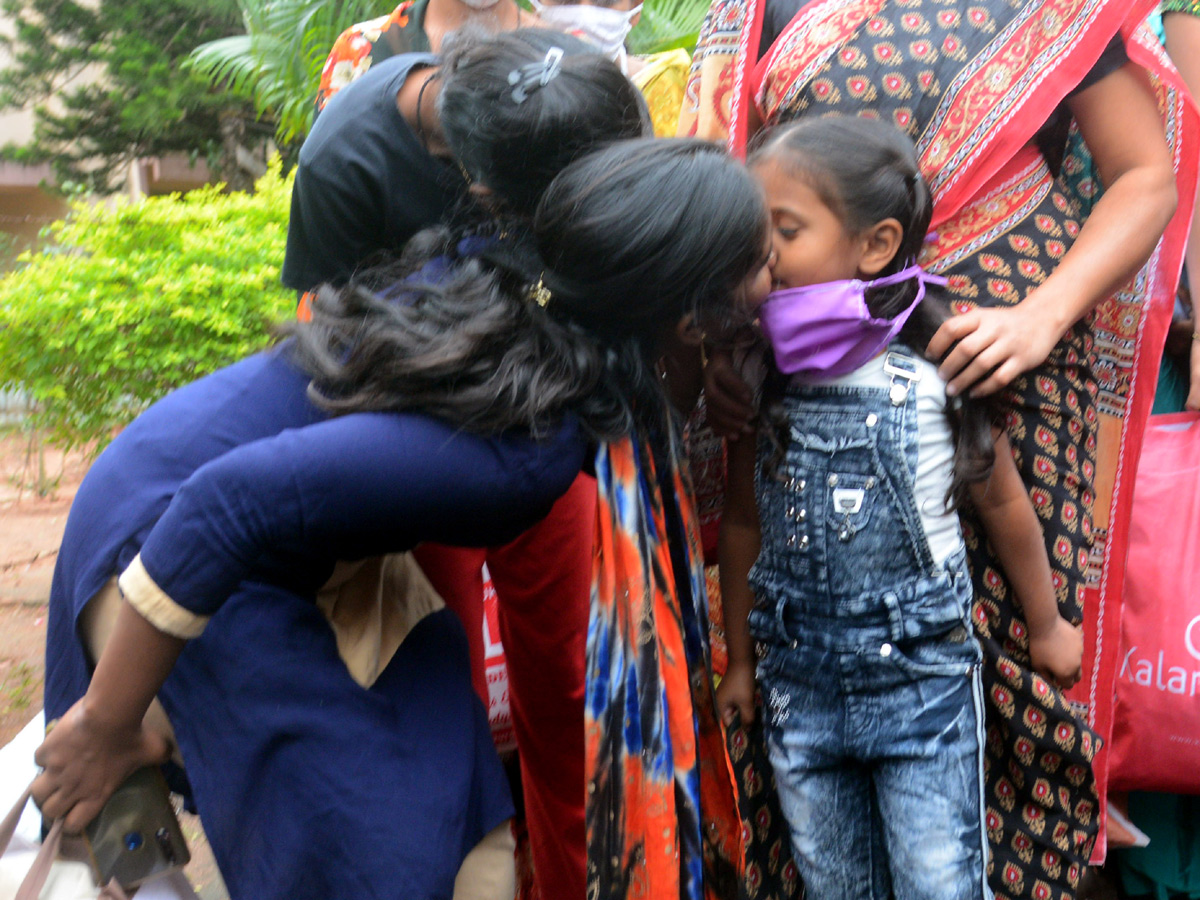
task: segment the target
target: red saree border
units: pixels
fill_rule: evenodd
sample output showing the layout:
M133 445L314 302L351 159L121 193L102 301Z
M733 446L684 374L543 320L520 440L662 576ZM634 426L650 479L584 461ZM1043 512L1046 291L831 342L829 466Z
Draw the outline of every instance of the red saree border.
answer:
M1175 292L1181 271L1197 185L1198 160L1194 149L1200 144L1200 113L1152 33L1144 25L1145 16L1134 12L1121 29L1129 57L1153 75L1174 162L1179 199L1177 210L1152 258L1134 280L1135 293L1145 293L1134 352L1137 362L1127 400L1110 506L1106 549L1099 587L1089 590L1085 619L1086 649L1084 678L1072 695L1088 701L1092 726L1106 741L1093 764L1101 804L1101 830L1092 861L1099 864L1106 859L1106 800L1109 759L1108 752L1113 726L1113 695L1119 660L1119 639L1129 526L1129 512L1144 433L1154 398L1161 353L1172 314ZM1122 304L1123 292L1108 303Z
M822 0L808 4L793 19L754 68L753 85L754 100L764 120L770 118L788 97L791 88L780 91L777 102L768 105L764 84L767 74L775 69L782 57L797 54L805 61L790 81L790 85L804 85L846 39L885 6L888 0Z
M755 59L761 33L765 0L714 0L702 23L686 87L677 130L678 135L722 142L735 158L744 158L748 139L751 72L741 61ZM728 99L728 114L723 108Z
M1026 145L1096 62L1126 16L1124 4L1110 0L1051 0L1029 5L977 56L961 69L946 90L937 116L917 142L923 171L933 172L931 187L939 205L932 228L956 213ZM1022 57L1034 55L1035 65L1021 64ZM959 119L954 111L969 113Z
M731 100L731 124L728 147L733 156L744 160L749 137L748 133L750 120L748 112L754 80L750 75L749 66L735 66L733 92ZM765 0L751 0L752 17L742 26L738 47L739 58L748 60L757 50L761 37Z
M1051 181L1046 163L1038 150L1031 146L1022 148L1007 169L981 190L979 197L966 206L951 220L944 222L936 232L931 232L931 238L920 258L921 265L935 274L941 274L1023 221L1051 190Z

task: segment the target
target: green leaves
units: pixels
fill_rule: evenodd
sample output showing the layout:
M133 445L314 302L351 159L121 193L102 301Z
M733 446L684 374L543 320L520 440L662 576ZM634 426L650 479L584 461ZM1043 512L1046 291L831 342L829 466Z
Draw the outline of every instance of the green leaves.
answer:
M76 204L67 220L52 225L48 249L19 257L19 268L0 280L0 386L21 388L36 400L35 421L57 444L106 443L111 432L165 393L269 344L271 326L294 316L295 296L279 284L291 188L275 161L254 194L224 193L219 185L186 194L151 198L142 203Z
M253 101L260 115L269 113L278 119L277 139L288 143L307 134L315 111L314 103L323 64L336 38L345 28L364 20L387 14L394 4L372 0L239 0L246 33L204 44L194 51L188 64L196 72L238 96Z
M634 55L644 55L676 49L694 50L700 27L709 7L709 0L647 0L644 5L641 19L630 35L627 46Z

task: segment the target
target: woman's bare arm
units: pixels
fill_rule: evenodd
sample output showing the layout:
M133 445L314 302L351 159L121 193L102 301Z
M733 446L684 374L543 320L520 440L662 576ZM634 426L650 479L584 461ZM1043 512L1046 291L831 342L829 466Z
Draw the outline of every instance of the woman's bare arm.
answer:
M1177 199L1173 166L1151 85L1143 70L1130 63L1067 100L1097 165L1105 190L1078 234L1077 240L1048 278L1015 307L979 309L951 318L937 331L926 350L930 359L944 359L938 367L951 395L970 389L972 396L983 396L1001 389L1019 375L1042 363L1069 327L1124 284L1147 261L1175 210Z

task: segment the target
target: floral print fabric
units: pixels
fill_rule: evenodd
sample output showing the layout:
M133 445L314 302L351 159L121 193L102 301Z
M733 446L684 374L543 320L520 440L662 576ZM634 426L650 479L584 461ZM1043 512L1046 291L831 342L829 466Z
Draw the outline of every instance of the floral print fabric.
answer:
M318 114L336 93L361 76L374 64L394 55L410 52L429 52L430 45L423 29L424 13L428 0L404 0L390 14L356 24L342 32L333 45L323 67L316 100Z

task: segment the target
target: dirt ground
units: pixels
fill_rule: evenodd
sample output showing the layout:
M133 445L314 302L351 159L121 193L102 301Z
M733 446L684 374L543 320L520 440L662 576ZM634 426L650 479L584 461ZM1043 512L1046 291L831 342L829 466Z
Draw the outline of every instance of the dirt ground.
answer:
M53 571L69 505L88 465L84 454L65 455L49 447L39 452L26 433L13 429L0 432L0 746L6 743L42 708L43 660L48 595Z
M10 427L0 429L0 747L9 742L42 708L47 604L53 571L69 507L90 462L85 452L64 454L53 448L39 448L25 431ZM185 871L203 900L226 900L226 894L197 818L183 813L181 822L194 858Z

